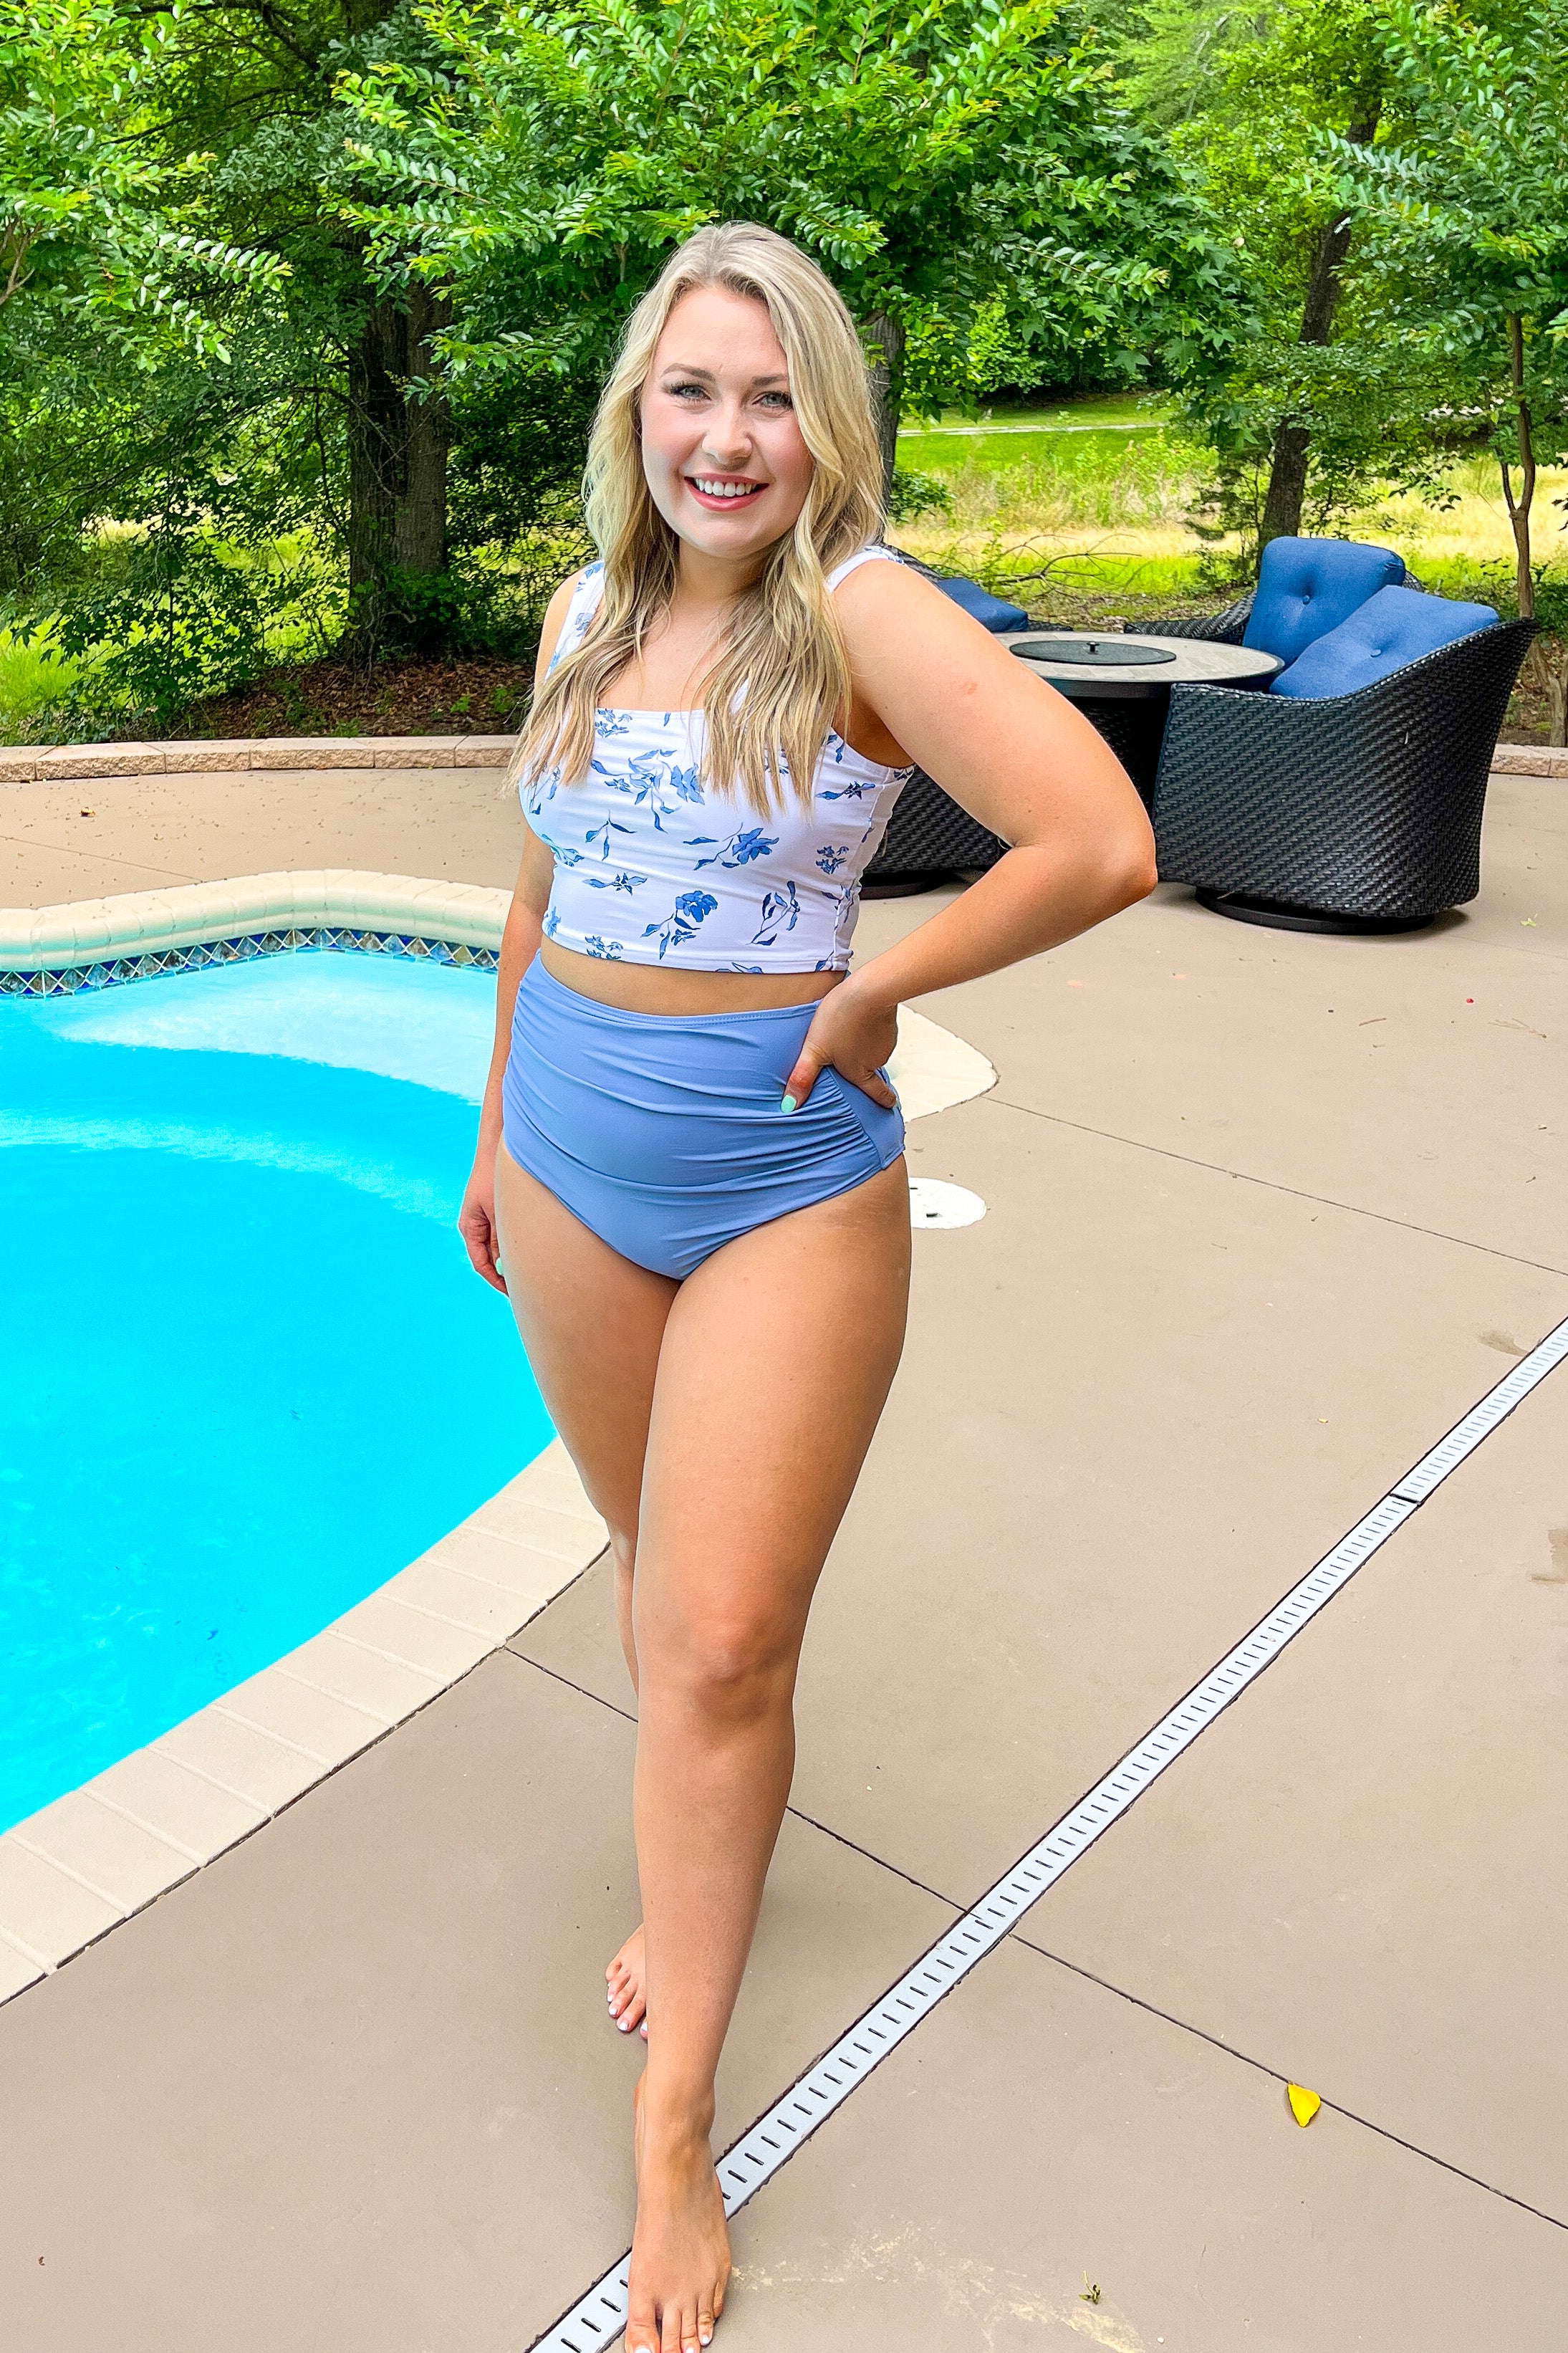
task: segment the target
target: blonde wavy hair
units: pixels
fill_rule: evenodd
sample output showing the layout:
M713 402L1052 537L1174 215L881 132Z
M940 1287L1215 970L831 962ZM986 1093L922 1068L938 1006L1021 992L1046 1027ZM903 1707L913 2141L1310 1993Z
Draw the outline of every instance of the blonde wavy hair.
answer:
M738 599L723 649L705 681L703 773L768 816L790 784L808 807L822 746L850 700L850 669L825 575L881 534L881 464L866 361L848 310L821 269L787 238L749 222L705 227L681 246L632 313L592 427L584 485L586 524L605 564L604 600L583 642L562 655L538 691L510 771L512 781L554 767L567 784L582 780L590 766L600 694L641 652L648 632L668 607L677 584L679 539L656 507L642 470L639 403L665 324L686 293L715 286L764 302L787 360L791 396L814 467L805 501L794 528L767 550L759 576Z

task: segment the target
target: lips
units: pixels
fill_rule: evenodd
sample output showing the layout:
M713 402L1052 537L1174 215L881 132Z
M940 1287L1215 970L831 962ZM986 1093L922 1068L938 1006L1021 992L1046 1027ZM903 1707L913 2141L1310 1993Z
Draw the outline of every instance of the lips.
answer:
M716 512L736 510L753 502L768 486L744 479L714 476L685 477L686 487L700 506Z

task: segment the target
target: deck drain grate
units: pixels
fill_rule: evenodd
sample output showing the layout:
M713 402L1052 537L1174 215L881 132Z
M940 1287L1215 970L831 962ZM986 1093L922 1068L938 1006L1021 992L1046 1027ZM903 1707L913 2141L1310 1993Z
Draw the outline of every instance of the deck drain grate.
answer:
M1212 1723L1534 1388L1568 1356L1566 1318L1481 1399L1157 1725L890 1988L722 2157L717 2167L727 2214L733 2215L983 1958L998 1945L1048 1889ZM605 2353L626 2327L629 2252L564 2315L532 2342L528 2353ZM875 2031L873 2019L889 2031L870 2051L860 2038ZM786 2146L770 2137L781 2126L795 2136ZM805 2132L789 2123L791 2108L805 2118Z

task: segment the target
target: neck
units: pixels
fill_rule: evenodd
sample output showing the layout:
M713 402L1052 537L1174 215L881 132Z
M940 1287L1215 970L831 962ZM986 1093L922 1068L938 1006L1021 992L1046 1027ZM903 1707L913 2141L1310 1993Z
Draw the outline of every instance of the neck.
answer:
M696 548L683 539L679 546L677 595L682 603L693 607L720 610L731 605L756 579L762 571L766 551L737 559L722 558Z

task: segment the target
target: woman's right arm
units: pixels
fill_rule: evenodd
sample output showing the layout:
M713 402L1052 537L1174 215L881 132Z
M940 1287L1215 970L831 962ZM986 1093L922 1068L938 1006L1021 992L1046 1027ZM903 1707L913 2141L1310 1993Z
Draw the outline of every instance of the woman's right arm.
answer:
M495 1219L495 1161L502 1133L502 1091L517 992L523 974L538 951L552 880L552 855L525 824L523 854L503 933L498 973L496 1028L490 1066L484 1094L476 1156L459 1214L458 1228L474 1270L492 1287L504 1293L507 1286L498 1263ZM546 613L536 665L535 686L544 677L579 575L558 588Z

